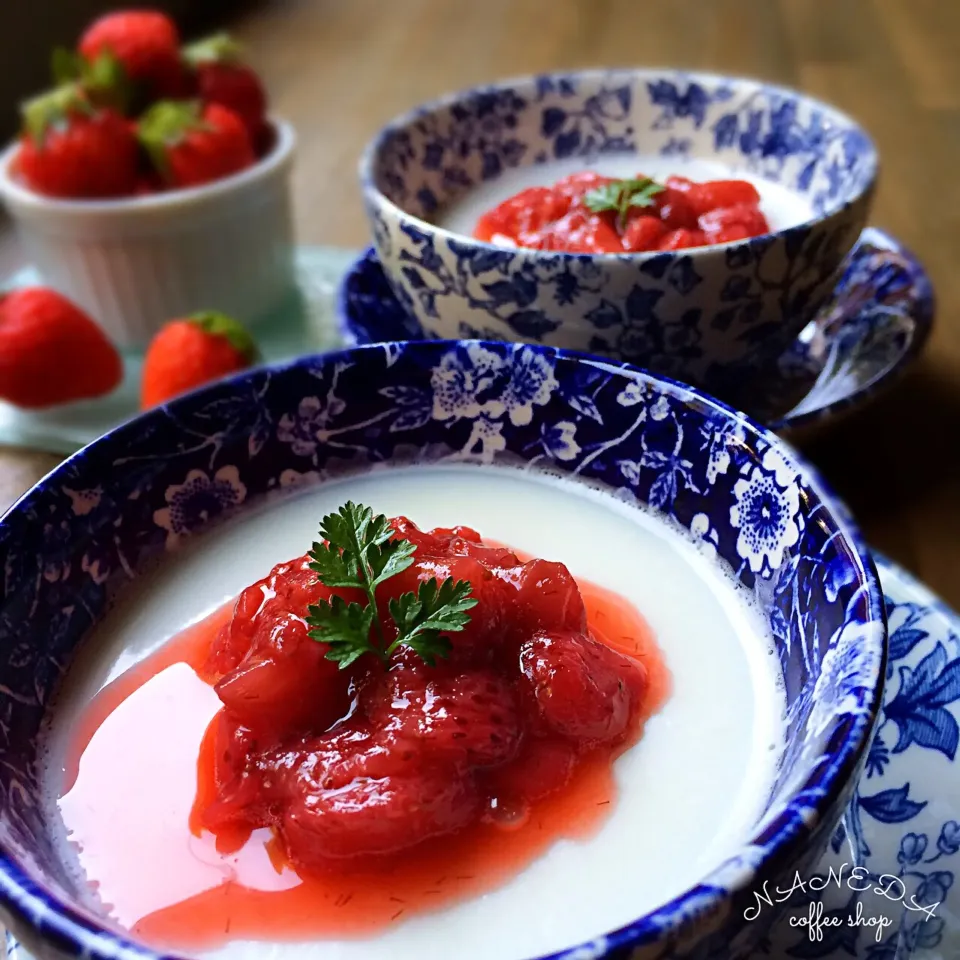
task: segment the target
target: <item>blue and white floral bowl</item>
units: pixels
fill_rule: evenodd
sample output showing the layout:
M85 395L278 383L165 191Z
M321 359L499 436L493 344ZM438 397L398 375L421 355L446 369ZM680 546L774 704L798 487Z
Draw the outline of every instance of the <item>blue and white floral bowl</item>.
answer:
M750 923L743 915L765 883L785 883L817 861L851 795L879 709L886 664L884 607L873 564L813 473L773 435L700 393L627 367L548 348L498 342L461 341L374 345L244 373L144 414L81 450L32 489L0 520L0 748L0 914L16 938L37 957L159 960L84 907L77 880L58 857L38 772L38 738L46 711L80 643L116 600L141 586L158 556L216 523L259 508L265 500L348 473L411 463L468 462L483 470L498 464L542 468L612 490L620 499L689 531L713 562L725 564L754 595L776 642L789 707L787 744L774 788L751 841L694 888L634 922L556 955L566 960L739 957L763 937L769 917Z
M747 79L663 70L630 70L531 77L467 91L417 109L387 126L369 146L360 164L361 183L376 250L397 296L430 334L442 338L473 337L542 343L622 359L725 396L729 386L776 361L829 296L837 271L865 224L877 175L878 155L865 130L834 108L796 92ZM436 226L431 222L443 208L474 188L521 166L578 159L587 167L599 156L616 153L707 160L768 179L803 197L815 214L807 222L754 239L675 252L614 255L584 255L497 247Z

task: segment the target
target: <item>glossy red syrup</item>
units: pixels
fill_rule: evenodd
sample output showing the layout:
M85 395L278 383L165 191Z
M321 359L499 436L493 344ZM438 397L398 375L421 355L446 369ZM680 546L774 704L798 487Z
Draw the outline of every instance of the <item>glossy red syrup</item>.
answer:
M544 726L544 715L561 726L572 721L554 702L524 719L524 741L499 765L469 768L472 816L447 833L391 852L352 856L350 830L323 847L285 828L289 819L258 826L278 816L252 803L247 785L281 797L288 813L302 800L296 790L284 794L282 771L268 762L272 743L290 744L306 724L327 723L308 699L298 698L296 682L262 663L292 655L298 677L317 670L324 681L327 661L311 660L320 644L256 651L250 636L272 616L269 600L296 607L305 589L316 601L318 587L299 560L285 565L105 687L81 717L67 766L61 808L71 839L79 845L82 866L115 919L151 946L183 950L209 949L234 939L280 941L370 936L410 916L485 893L512 879L562 837L585 839L600 827L616 798L612 761L640 737L643 723L669 695L669 677L650 630L636 610L620 596L583 580L575 583L562 565L525 560L507 548L487 543L465 528L424 533L401 519L404 535L419 545L410 577L470 571L480 600L473 623L441 670L456 676L499 670L481 614L535 619L520 631L542 639L552 617L574 622L584 612L587 636L631 660L622 675L644 679L624 730L604 741L595 715L580 713L579 722L591 721L592 740L562 738ZM238 694L260 693L253 718L261 753L249 752L244 790L231 789L224 767L224 737L238 726L229 706ZM384 701L377 691L390 684L416 681L426 667L401 660L388 673L374 663L354 672L347 717L336 729L358 722ZM511 604L496 613L501 581L511 584ZM467 769L460 756L437 783L447 783ZM511 633L509 617L485 626ZM552 675L555 688L563 693L565 675ZM481 567L498 572L493 579L481 579ZM520 701L518 711L532 710L534 701ZM511 651L518 689L524 684ZM424 763L414 741L414 764ZM345 683L339 672L330 683Z
M481 217L474 231L475 238L492 243L503 237L518 247L579 253L622 253L672 250L735 241L768 233L770 228L759 206L760 198L755 186L744 180L726 180L697 183L683 177L669 177L647 205L631 207L624 212L592 209L585 198L592 192L620 181L588 171L567 176L550 187L530 187L511 197ZM635 179L646 180L641 173Z

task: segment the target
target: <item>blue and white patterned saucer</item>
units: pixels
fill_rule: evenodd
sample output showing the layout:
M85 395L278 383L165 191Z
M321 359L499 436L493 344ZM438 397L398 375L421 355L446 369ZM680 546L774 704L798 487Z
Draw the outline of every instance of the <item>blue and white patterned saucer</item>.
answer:
M865 230L829 303L782 358L772 384L750 386L753 393L767 397L765 408L747 411L782 433L829 422L841 414L860 407L902 372L918 354L929 333L933 317L932 284L920 263L894 239L876 229ZM255 331L266 362L285 361L299 355L335 349L346 343L361 343L422 338L422 333L394 298L375 259L369 253L358 260L356 252L332 247L299 247L296 257L297 287L285 309ZM0 401L0 442L68 455L137 413L141 362L140 355L125 356L125 377L119 390L105 398L60 406L48 411L22 411ZM9 288L41 282L35 271L30 267L9 278L1 287Z
M883 709L864 772L847 812L815 874L794 880L793 891L768 891L772 905L760 899L758 909L793 908L775 927L763 956L854 960L953 960L960 955L960 644L960 617L908 574L888 560L874 554L884 594L890 630L887 682ZM927 913L916 904L940 904Z
M756 960L793 958L827 960L952 960L960 955L960 722L960 617L902 569L875 554L890 623L890 654L884 706L865 770L848 811L817 871L793 881L792 889L766 890L770 904L758 899L758 909L784 911ZM7 940L7 960L33 960L9 933ZM931 915L909 907L911 895L918 904L938 903Z
M860 407L896 380L919 354L932 328L935 301L931 281L920 262L897 240L877 228L866 229L846 263L831 300L781 358L774 374L765 382L755 381L749 391L756 400L747 412L782 433L793 433L826 423ZM341 288L338 314L342 339L350 345L425 338L424 331L393 294L374 251L368 250L348 271Z

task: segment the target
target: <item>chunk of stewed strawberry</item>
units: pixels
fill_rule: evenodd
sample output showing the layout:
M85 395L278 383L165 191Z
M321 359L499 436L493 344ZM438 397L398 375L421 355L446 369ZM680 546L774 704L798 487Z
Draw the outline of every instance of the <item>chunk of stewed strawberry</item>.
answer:
M758 207L752 204L742 204L729 207L714 209L701 215L699 219L699 225L711 242L717 242L721 235L726 234L728 239L734 234L743 232L746 236L758 236L769 232L768 222Z
M389 608L389 601L406 593L417 593L422 583L434 579L440 584L448 578L458 581L468 581L471 586L470 596L479 602L469 611L470 619L462 631L449 633L453 662L464 663L487 660L495 655L505 636L508 607L514 590L481 561L469 556L429 555L418 550L411 566L378 586L376 594L381 623L388 641L393 639L395 631Z
M760 196L755 186L747 181L739 180L717 180L694 184L687 194L698 217L717 209L741 205L757 206L760 202Z
M534 187L522 191L482 216L478 222L475 232L476 238L488 241L499 235L514 238L524 233L536 232L566 214L570 207L571 197L552 188Z
M421 762L407 761L409 769L373 777L367 772L354 776L345 775L334 765L304 763L287 775L287 797L278 825L291 863L309 870L321 870L333 861L392 853L461 829L477 817L481 801L472 777ZM357 765L358 756L380 761L376 747L363 747L358 755L340 745L338 762L348 769ZM304 743L303 757L315 758L323 755L324 745Z
M630 218L623 236L623 245L625 250L632 252L642 252L655 249L659 241L667 229L661 220L654 216L643 215Z
M520 246L538 249L576 253L623 253L621 238L615 227L613 215L593 213L575 206L563 217L537 232L517 235Z
M657 249L664 251L682 249L703 246L708 242L704 233L697 229L692 230L680 228L672 231L663 236L658 244Z
M679 189L668 181L668 185L659 193L654 196L654 206L661 220L668 230L697 228L697 214L684 189Z
M307 635L310 628L302 618L292 613L284 613L273 619L263 619L257 625L250 652L235 669L224 675L214 688L229 712L249 727L270 731L277 736L305 729L320 733L345 715L349 706L348 675L326 657L329 647Z
M209 829L216 830L226 825L243 825L252 829L269 823L268 810L271 798L265 790L262 777L257 773L256 764L261 747L259 736L225 710L221 710L214 720L214 752L213 773L216 798L201 811L202 824Z
M577 745L565 738L548 736L527 739L516 761L504 767L482 772L479 777L483 792L489 797L486 819L507 826L518 825L523 822L530 805L543 799L566 786L572 777L578 755Z
M236 668L250 653L255 643L270 635L264 631L264 624L267 629L278 619L290 613L306 619L309 606L332 596L332 591L320 583L317 573L310 568L311 559L307 555L276 565L266 577L242 591L235 605L232 619L220 632L212 647L207 663L207 672L214 676L220 676ZM349 601L362 599L362 592L350 589L338 589L337 593Z
M647 687L646 673L640 664L621 655L586 635L563 632L542 632L522 644L520 655L521 671L545 724L556 732L575 741L594 744L615 741L625 733L640 706Z
M385 749L393 751L415 750L425 759L442 760L463 769L498 765L511 760L519 748L523 727L514 687L502 675L487 669L458 670L445 663L432 669L417 658L407 655L399 657L392 667L365 695L365 712Z
M517 567L503 572L502 576L514 585L517 591L510 612L510 624L515 634L522 639L539 630L551 630L581 632L586 631L586 611L576 582L564 564L536 559Z

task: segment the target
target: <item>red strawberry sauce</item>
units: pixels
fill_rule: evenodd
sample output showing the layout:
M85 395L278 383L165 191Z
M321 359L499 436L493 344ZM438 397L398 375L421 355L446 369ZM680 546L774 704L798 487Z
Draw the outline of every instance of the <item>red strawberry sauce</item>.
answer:
M639 739L645 719L658 709L669 693L669 676L649 627L623 598L586 581L576 582L563 565L521 556L462 527L424 532L400 517L394 529L417 544L414 566L378 587L378 610L385 612L388 599L433 576L469 579L478 602L466 631L452 635L452 654L431 668L408 652L395 654L388 670L369 654L343 672L324 657L326 647L306 635L306 606L330 595L301 558L275 567L269 576L106 686L90 704L75 732L60 808L84 869L117 920L157 947L198 950L236 939L289 940L372 935L405 918L487 892L518 874L562 837L585 838L598 829L616 798L612 761Z
M769 224L760 209L760 195L750 182L739 180L720 180L697 183L681 176L671 176L641 205L629 205L630 181L621 181L586 170L563 178L550 187L532 187L519 192L482 216L473 233L477 239L495 243L501 237L522 248L583 253L609 254L672 250L735 241L769 233ZM622 209L601 209L590 199L602 190L620 184L628 191ZM635 185L647 179L641 174L637 174Z

